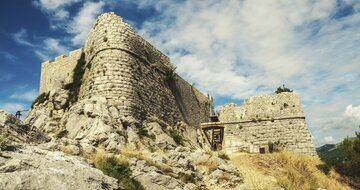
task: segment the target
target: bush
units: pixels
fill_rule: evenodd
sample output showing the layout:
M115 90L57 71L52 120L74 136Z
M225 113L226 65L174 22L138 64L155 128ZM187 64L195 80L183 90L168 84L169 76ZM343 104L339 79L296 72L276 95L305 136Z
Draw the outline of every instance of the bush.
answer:
M128 163L126 160L119 159L114 156L96 155L93 161L96 167L97 168L101 170L107 175L115 178L119 180L119 183L122 188L130 190L142 190L144 189L142 185L137 181L131 177L132 172Z
M167 82L174 81L178 78L175 77L177 77L176 70L177 67L172 65L170 65L165 72L165 76L164 80Z
M154 140L156 137L154 135L150 135L148 132L148 130L143 127L140 127L138 130L137 134L138 134L140 138L146 137L150 138Z
M180 173L179 176L180 176L180 180L186 184L189 183L193 183L195 184L196 182L194 174L192 174Z
M282 86L284 87L278 87L276 91L274 92L277 94L284 92L293 92L293 90L289 90L291 89L285 87L285 85Z
M59 138L66 137L68 133L69 132L65 129L56 134L56 138Z
M176 144L181 145L183 145L183 140L184 142L183 138L180 133L176 130L172 130L171 132L170 130L170 136L172 137Z
M275 152L279 152L283 150L284 149L286 144L281 142L279 140L274 142L269 141L268 144L269 152L271 153Z
M219 153L218 157L224 160L230 160L229 156L227 154L223 153Z
M40 104L44 102L49 99L49 94L51 93L41 93L32 103L31 108L33 108L35 104Z
M331 167L329 165L325 164L318 164L320 165L316 165L317 169L324 173L326 175L328 175L330 173Z

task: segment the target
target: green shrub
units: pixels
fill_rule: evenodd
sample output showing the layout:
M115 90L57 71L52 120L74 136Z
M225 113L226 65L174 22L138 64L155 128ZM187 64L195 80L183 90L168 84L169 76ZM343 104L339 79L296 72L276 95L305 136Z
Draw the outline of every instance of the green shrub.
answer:
M194 184L196 183L195 176L196 175L192 174L180 173L179 176L180 176L180 180L186 184L187 183L194 183Z
M285 87L285 85L282 86L284 87L278 87L276 91L274 92L277 94L284 92L293 92L293 90L289 90L291 89Z
M219 153L218 157L224 160L230 160L229 156L225 153Z
M56 138L60 138L65 137L68 135L68 131L65 129L63 130L62 130L56 134Z
M318 164L320 165L316 165L317 169L324 173L326 175L328 175L330 173L331 167L329 165L325 164Z
M174 81L177 79L176 68L178 67L171 65L170 65L165 72L165 76L164 80L167 82Z
M137 181L135 179L131 178L132 172L128 163L126 160L119 159L114 156L107 156L101 155L103 156L97 156L94 160L95 167L101 170L107 175L115 178L119 180L120 187L124 189L131 190L142 190L144 189L142 185Z
M283 150L285 148L286 144L287 143L283 143L278 140L278 141L273 142L269 141L268 144L269 152L271 153L275 152L279 152Z
M183 138L180 133L176 130L171 130L170 132L170 136L172 137L176 144L181 145L183 145L183 140L184 142Z
M156 137L154 135L150 135L148 132L148 130L143 127L142 127L138 128L138 130L137 134L138 134L140 138L146 137L150 138L154 140Z
M35 104L39 104L44 102L49 99L49 94L51 93L41 93L32 103L31 108L33 108Z

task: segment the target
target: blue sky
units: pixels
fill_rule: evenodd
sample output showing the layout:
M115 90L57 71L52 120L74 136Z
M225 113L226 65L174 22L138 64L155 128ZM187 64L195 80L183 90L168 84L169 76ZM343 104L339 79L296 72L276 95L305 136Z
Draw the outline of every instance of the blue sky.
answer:
M82 47L89 29L98 15L104 12L112 11L121 16L141 35L170 57L179 74L202 91L208 91L215 99L215 107L232 102L241 104L244 99L257 94L271 94L279 86L284 84L300 95L309 127L317 145L338 142L345 137L353 134L360 122L360 1L350 0L271 0L267 1L257 0L219 0L198 1L194 0L182 1L161 0L157 1L145 0L140 1L124 0L96 0L90 1L78 0L4 0L0 7L0 86L0 108L13 113L17 110L27 109L38 94L41 62Z

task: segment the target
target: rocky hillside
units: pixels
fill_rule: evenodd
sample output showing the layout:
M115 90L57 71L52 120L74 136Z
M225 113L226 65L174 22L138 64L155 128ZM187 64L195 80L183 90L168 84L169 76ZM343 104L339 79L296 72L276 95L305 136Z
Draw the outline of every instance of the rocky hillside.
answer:
M242 187L242 177L237 169L219 153L208 151L208 145L200 130L181 123L172 126L154 117L150 117L143 121L138 121L131 117L117 118L118 111L107 105L106 99L98 97L78 102L66 111L61 108L63 94L56 92L49 95L45 101L36 103L26 120L29 130L25 133L16 133L17 138L12 138L3 143L7 148L13 145L14 149L3 149L1 153L0 168L0 187L6 189L119 189L234 189ZM14 131L21 131L24 125L13 116L0 129L10 128ZM40 138L32 138L32 133L37 134ZM12 115L0 111L0 115ZM26 138L23 140L16 140L22 137ZM55 184L51 181L60 181ZM2 129L2 135L6 134Z

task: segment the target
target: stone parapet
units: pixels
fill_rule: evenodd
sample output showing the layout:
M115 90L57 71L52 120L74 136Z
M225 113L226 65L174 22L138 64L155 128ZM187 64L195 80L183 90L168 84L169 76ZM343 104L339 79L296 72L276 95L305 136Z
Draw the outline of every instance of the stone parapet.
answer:
M42 63L41 73L40 86L40 94L43 93L49 92L49 91L63 88L68 83L72 82L73 75L73 71L81 56L82 52L82 48L78 49L70 52L68 56L61 55L55 58L55 60L53 61L48 60Z

